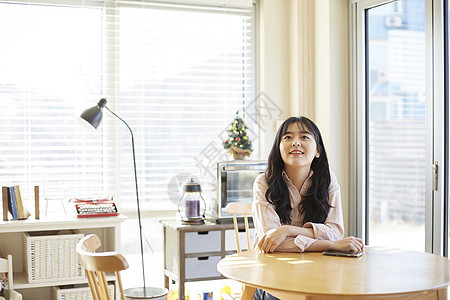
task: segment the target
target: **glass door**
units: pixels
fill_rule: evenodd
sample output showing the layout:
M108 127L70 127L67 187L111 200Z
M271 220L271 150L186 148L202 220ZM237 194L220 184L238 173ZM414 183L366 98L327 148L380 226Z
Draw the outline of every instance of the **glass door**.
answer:
M430 214L427 206L429 194L427 183L427 172L432 150L430 139L430 117L431 109L427 73L427 40L425 0L371 1L359 1L358 14L362 19L358 25L362 39L360 49L362 55L361 62L364 66L359 72L365 80L361 84L357 99L360 115L360 122L363 132L360 136L361 149L363 153L360 161L364 169L361 195L363 220L365 226L363 235L367 244L374 245L404 248L421 251L426 251L428 222Z

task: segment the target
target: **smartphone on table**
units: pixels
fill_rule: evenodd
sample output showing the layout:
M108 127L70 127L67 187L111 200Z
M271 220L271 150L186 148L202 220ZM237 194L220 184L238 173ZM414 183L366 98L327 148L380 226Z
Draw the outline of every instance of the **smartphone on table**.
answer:
M357 253L348 252L344 251L334 250L327 250L322 252L325 255L334 256L351 257L355 257L353 258L360 257L363 253L362 251Z

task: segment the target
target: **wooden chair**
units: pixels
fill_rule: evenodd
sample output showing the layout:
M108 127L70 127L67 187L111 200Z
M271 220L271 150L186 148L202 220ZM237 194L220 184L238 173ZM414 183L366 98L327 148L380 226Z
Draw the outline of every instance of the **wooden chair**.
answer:
M7 278L7 282L6 299L13 300L22 300L22 295L13 289L13 272L12 259L12 255L8 255L7 258L0 258L0 273L5 274L5 276L0 276L0 278L2 277ZM0 299L4 299L4 298L0 296ZM6 273L7 273L7 277L6 277Z
M238 253L242 252L241 249L239 235L239 231L237 219L237 215L244 215L244 220L245 230L247 242L247 250L251 250L251 244L249 232L248 216L252 214L252 204L236 203L231 203L225 208L226 213L233 214L233 219L236 238L237 250ZM256 288L243 284L242 285L242 293L241 300L251 300L256 292Z
M120 293L120 299L125 300L125 297L121 280L120 274L119 272L128 268L129 266L127 261L121 254L114 252L101 252L97 253L94 251L102 245L99 238L96 234L91 234L86 236L77 243L76 250L80 258L82 266L84 267L89 284L90 289L94 300L112 300L109 294L107 281L106 278L106 272L114 272L116 276L116 282L118 285Z

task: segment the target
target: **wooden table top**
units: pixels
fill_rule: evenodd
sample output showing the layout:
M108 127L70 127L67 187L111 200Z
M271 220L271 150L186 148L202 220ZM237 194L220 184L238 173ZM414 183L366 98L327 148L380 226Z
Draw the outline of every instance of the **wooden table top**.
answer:
M264 254L253 250L232 255L221 260L217 267L219 272L226 277L253 286L274 291L282 291L313 296L325 296L336 295L359 296L363 295L392 296L400 294L434 290L445 288L450 284L450 264L447 258L427 253L398 249L366 246L364 254L358 258L326 256L319 252L299 253L276 253Z

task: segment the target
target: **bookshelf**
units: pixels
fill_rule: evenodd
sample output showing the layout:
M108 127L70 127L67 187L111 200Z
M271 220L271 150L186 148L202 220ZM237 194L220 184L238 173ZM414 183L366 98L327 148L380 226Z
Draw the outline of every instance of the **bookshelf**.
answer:
M14 276L14 286L17 291L23 295L24 299L45 300L51 299L51 291L53 286L61 286L79 284L87 284L85 277L71 280L58 279L48 282L43 282L29 283L24 273L25 257L24 253L23 232L40 232L70 230L77 230L84 234L96 233L102 241L102 247L98 251L120 251L120 245L119 224L127 218L122 215L111 217L100 217L80 219L71 216L67 216L62 213L46 216L36 220L33 216L25 220L18 220L0 221L0 249L3 255L12 254L13 258ZM114 277L107 279L112 281Z

